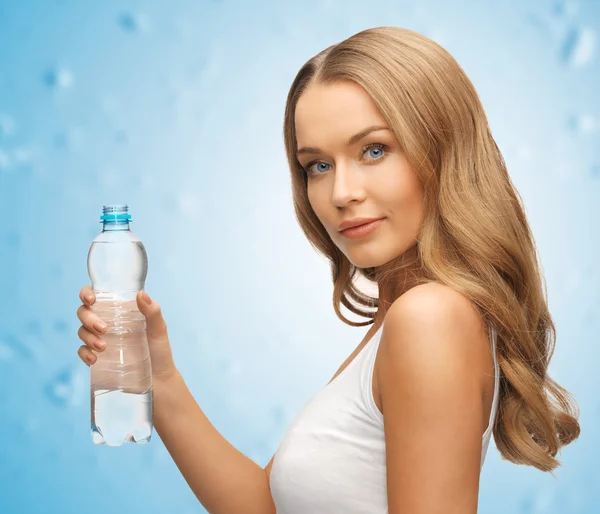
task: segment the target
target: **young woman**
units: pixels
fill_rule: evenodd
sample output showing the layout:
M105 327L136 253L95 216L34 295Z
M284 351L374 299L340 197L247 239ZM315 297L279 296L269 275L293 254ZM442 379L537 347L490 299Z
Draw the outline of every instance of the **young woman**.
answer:
M352 513L471 514L477 511L480 472L492 434L503 458L550 472L561 464L555 457L560 448L579 437L578 408L569 393L547 375L556 330L549 312L533 238L518 194L514 188L473 85L449 53L433 41L413 31L395 27L379 27L360 32L312 57L299 71L288 94L284 123L284 141L290 168L295 212L308 241L331 261L334 309L342 321L353 326L372 326L329 383L309 401L290 426L273 458L264 470L233 447L216 430L193 399L173 361L166 326L158 303L141 291L136 300L145 317L153 369L156 430L198 499L210 513L347 514ZM80 358L93 365L102 333L93 329L96 318L89 307L95 300L89 285L82 289ZM378 284L377 298L361 292L354 281L359 277ZM369 321L353 323L341 314L340 304Z

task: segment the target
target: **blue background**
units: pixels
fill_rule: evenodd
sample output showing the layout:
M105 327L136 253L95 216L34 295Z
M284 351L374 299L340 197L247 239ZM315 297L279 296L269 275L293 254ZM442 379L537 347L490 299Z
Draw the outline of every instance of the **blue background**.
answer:
M132 229L144 242L150 259L146 289L162 306L177 363L199 404L224 437L263 467L267 464L290 422L309 398L324 386L367 331L344 325L333 313L328 264L309 246L294 218L289 177L282 139L283 110L289 86L301 64L322 49L370 26L396 25L414 29L444 45L461 64L477 88L513 180L523 198L540 253L558 336L549 374L576 396L581 408L581 437L558 455L565 465L552 475L503 461L492 441L480 481L481 513L591 513L600 511L597 434L600 423L598 356L599 271L597 266L600 177L600 71L598 59L599 2L351 1L259 2L191 0L156 1L0 1L0 398L0 512L5 513L204 513L156 434L148 446L95 447L90 439L89 370L77 357L79 289L90 282L85 264L89 245L101 228L99 220L103 204L127 203L133 218Z

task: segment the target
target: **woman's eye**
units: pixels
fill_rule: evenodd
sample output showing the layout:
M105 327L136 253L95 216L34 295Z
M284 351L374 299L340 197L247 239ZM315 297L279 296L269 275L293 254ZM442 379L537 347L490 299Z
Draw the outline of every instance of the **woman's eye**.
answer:
M374 158L370 159L371 162L378 161L382 160L386 154L381 152L386 152L390 148L386 145L377 143L366 145L363 149L363 155L372 150L376 150L370 154ZM313 161L303 168L303 169L306 174L311 175L321 174L321 172L329 171L327 170L329 169L317 168L320 171L312 171L313 166L317 165L317 166L321 165L330 166L329 164L323 161Z

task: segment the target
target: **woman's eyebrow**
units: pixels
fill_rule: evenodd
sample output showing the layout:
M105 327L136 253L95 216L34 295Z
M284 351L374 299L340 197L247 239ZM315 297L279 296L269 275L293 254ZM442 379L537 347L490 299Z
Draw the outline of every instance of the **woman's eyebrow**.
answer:
M350 146L358 141L370 133L374 131L383 130L389 130L389 127L379 126L371 126L354 135L348 139L347 146ZM324 153L319 148L313 147L304 147L297 151L296 155L312 153L314 154L319 153Z

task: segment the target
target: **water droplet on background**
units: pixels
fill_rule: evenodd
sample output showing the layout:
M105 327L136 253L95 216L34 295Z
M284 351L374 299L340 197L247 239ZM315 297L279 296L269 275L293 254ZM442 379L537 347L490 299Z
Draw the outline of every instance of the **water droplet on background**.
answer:
M40 321L36 319L27 322L25 326L26 326L27 331L34 335L38 337L41 337L42 333L42 329Z
M7 148L0 148L0 171L11 172L25 168L33 162L33 151L29 148L25 146L20 146L13 149Z
M87 388L83 370L84 364L78 364L61 371L51 380L45 385L45 392L48 399L54 404L60 407L71 406L82 406Z
M573 131L580 134L589 134L593 132L597 129L598 124L596 118L592 114L586 113L588 114L575 115L571 116L568 121L568 128Z
M565 39L562 50L562 60L567 64L574 67L580 67L586 64L592 59L595 50L596 38L595 32L590 27L573 27L568 33Z
M125 30L132 33L137 32L147 32L151 29L151 25L149 17L147 15L140 13L125 12L120 15L118 20L121 27Z
M68 332L69 327L69 323L65 320L61 318L54 320L53 325L53 329L57 332L61 334L64 334Z
M53 68L46 71L43 78L45 83L49 88L56 89L64 89L68 88L72 86L74 81L74 77L72 73L69 69L62 67Z
M560 17L573 18L578 12L578 8L577 4L573 1L569 0L562 0L556 2L553 9L554 14Z
M0 334L0 341L8 350L5 349L5 353L8 352L15 357L19 358L30 359L34 357L34 352L33 347L24 341L21 337L9 332L9 333Z

